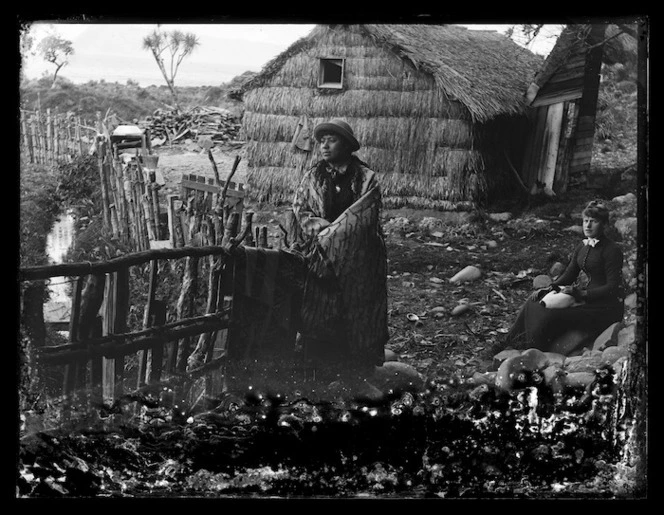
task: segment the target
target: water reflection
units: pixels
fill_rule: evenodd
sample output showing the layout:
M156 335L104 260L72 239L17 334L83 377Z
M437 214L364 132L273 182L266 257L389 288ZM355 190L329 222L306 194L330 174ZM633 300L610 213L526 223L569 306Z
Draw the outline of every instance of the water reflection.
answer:
M74 239L74 217L70 211L64 214L55 222L51 231L47 236L46 245L46 253L52 264L58 264L63 262L67 252L73 243ZM46 322L68 322L71 309L71 302L69 282L67 278L63 277L52 277L48 287L50 296L49 300L45 306L44 314Z

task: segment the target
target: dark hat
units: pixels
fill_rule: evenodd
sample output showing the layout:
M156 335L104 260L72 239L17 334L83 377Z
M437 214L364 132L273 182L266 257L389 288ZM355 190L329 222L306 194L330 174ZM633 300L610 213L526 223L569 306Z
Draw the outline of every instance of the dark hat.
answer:
M355 151L360 148L360 144L355 137L352 129L349 124L342 120L338 119L334 119L320 124L318 124L314 129L314 137L318 140L320 140L320 135L324 133L331 132L337 134L347 140L351 145L351 150Z

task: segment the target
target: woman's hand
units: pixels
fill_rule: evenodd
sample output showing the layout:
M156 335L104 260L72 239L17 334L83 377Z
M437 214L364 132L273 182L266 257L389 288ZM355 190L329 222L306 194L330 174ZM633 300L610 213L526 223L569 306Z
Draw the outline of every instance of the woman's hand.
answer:
M325 218L311 216L303 219L301 223L303 232L305 235L312 236L316 236L319 232L330 224Z
M574 287L570 285L565 285L567 286L562 286L560 289L560 293L564 293L570 295L574 295L575 289Z
M542 288L537 290L536 290L530 295L529 299L532 301L536 302L538 301L552 289L548 288Z

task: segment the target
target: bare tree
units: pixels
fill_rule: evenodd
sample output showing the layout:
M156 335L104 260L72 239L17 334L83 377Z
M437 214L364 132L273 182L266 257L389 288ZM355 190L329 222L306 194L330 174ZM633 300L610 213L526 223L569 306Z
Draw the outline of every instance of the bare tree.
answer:
M37 46L37 53L42 56L44 60L55 65L56 69L53 75L52 83L51 87L55 86L58 74L61 68L67 64L69 56L74 54L74 49L71 41L64 39L56 33L51 33L43 38Z
M199 40L195 34L175 30L168 32L162 32L158 29L156 29L143 39L143 48L152 52L155 59L171 93L176 107L179 109L178 97L175 88L175 79L180 65L186 56L192 53L199 44ZM168 58L168 63L165 58L165 54Z

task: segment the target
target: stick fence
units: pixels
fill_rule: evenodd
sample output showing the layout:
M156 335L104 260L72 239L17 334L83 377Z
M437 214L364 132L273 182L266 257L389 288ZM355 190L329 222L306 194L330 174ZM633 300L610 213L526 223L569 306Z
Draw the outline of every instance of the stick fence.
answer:
M45 112L41 110L20 110L20 129L21 133L20 144L22 153L30 163L37 164L52 165L71 162L77 156L90 155L96 135L96 131L87 120L75 115L67 113L60 113L47 107Z

